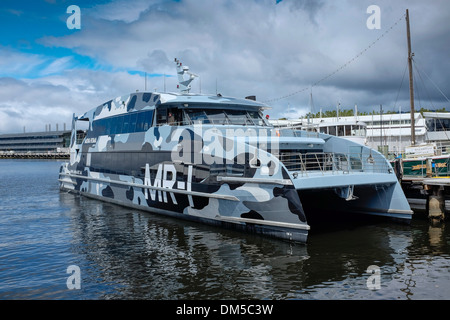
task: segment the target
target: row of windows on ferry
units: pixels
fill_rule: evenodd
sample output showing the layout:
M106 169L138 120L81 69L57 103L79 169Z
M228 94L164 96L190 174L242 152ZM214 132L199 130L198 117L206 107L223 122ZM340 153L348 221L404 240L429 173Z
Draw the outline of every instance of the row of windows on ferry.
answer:
M97 120L93 121L93 131L94 135L106 135L128 133L147 131L152 125L155 120L156 126L165 125L165 124L172 125L207 124L232 125L253 125L264 126L268 124L259 111L237 110L209 109L189 109L167 108L159 108L156 113L156 120L154 119L154 110L149 110L140 112L136 112Z
M337 136L365 136L366 134L366 128L365 126L357 125L329 125L331 126L326 126L320 127L320 132L323 133L332 135Z
M94 135L105 135L127 133L140 132L147 131L150 127L152 123L154 110L147 110L149 111L131 113L123 115L107 118L105 118L93 121L93 126L92 130Z

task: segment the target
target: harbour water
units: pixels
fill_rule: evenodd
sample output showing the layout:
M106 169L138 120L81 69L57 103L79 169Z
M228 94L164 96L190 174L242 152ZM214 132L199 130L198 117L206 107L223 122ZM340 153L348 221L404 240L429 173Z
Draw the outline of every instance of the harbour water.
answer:
M169 218L101 202L60 191L57 179L61 161L47 160L0 160L0 300L32 299L68 299L72 300L90 299L211 300L234 299L284 300L289 299L340 300L361 300L395 299L406 300L450 299L450 227L447 222L434 227L425 219L414 219L411 225L377 222L354 223L324 230L312 230L306 245L292 244L281 241Z

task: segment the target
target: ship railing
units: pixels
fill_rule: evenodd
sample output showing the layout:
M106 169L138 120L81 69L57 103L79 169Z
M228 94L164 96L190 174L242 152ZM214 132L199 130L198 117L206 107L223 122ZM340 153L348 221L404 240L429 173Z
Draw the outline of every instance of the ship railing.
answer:
M249 126L253 126L258 125L263 126L265 125L261 122L256 124L254 123L250 123L249 121L240 123L241 122L237 122L233 123L226 119L224 120L216 120L202 119L199 119L195 120L172 121L157 123L156 125L157 127L165 125L174 126L182 126L203 125L236 125Z
M350 153L346 154L342 153L328 153L324 152L314 153L285 153L281 152L278 157L280 161L284 164L288 171L295 171L303 176L313 173L330 174L346 174L360 172L383 173L390 173L392 169L389 163L382 158L374 158L371 154L355 153Z

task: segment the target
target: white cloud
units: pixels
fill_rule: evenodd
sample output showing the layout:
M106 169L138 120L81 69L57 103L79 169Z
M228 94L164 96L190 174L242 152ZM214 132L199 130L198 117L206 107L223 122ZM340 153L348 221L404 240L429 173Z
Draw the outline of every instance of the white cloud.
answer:
M118 70L136 70L153 74L175 75L174 58L178 58L201 78L192 83L193 91L205 93L216 93L216 87L221 94L242 97L255 94L260 101L286 97L272 102L271 118L284 116L288 104L296 116L309 111L310 86L339 68L367 47L363 54L332 76L312 89L316 113L321 108L334 109L339 102L345 108L353 108L356 103L360 111L370 111L381 104L387 109L400 104L407 108L408 92L406 78L399 93L399 88L406 63L406 34L403 16L407 7L410 11L413 48L417 62L441 88L450 88L450 63L447 58L450 48L445 40L450 32L450 2L437 0L431 4L420 1L396 1L380 0L376 3L381 9L381 30L370 30L365 26L368 16L366 9L373 1L339 1L285 0L276 5L274 0L242 1L217 0L149 1L139 0L129 1L119 0L82 10L82 29L65 36L48 36L39 40L42 45L68 48L78 54L86 55L101 65L110 67L111 72L80 69L73 65L73 59L66 57L50 62L40 55L0 52L0 66L21 78L26 72L39 71L42 78L24 82L24 89L32 90L47 83L48 96L52 97L50 105L56 108L65 103L64 110L83 112L111 98L143 88L144 78ZM162 77L148 78L147 88L163 90L164 82ZM175 90L176 78L166 78L167 91ZM32 95L25 95L21 106L32 106ZM435 106L442 107L445 102L434 100ZM369 48L370 44L383 34L382 38ZM290 95L304 88L308 89L296 94ZM0 104L5 110L5 101Z
M42 69L39 73L40 76L45 76L53 74L58 74L65 70L72 68L74 66L73 59L72 57L68 56L66 57L58 58L49 63L49 64Z
M21 77L30 73L36 70L40 66L45 63L46 59L44 56L37 54L22 53L22 52L6 47L0 46L0 71L1 75L8 76Z
M122 21L128 23L134 22L139 19L140 15L144 12L151 6L154 1L142 0L118 0L120 1L115 1L104 4L96 5L92 8L87 10L91 15L97 19L102 19L112 21Z
M4 76L18 78L35 78L63 72L63 71L74 67L73 57L68 56L57 58L47 56L42 54L26 53L7 47L0 47L0 76Z
M69 70L62 74L43 77L36 79L27 79L19 80L11 78L0 78L0 95L2 99L0 103L0 133L19 132L25 127L30 131L45 131L45 124L50 124L54 130L57 123L61 129L64 123L70 128L73 113L78 115L122 94L144 89L144 80L137 75L131 75L125 72L109 73L111 72L84 70Z

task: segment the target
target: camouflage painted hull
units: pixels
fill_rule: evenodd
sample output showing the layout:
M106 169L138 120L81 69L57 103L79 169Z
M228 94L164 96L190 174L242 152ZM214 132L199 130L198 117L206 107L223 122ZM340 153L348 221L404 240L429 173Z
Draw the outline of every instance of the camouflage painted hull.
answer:
M309 228L306 217L320 218L320 210L366 213L408 220L412 213L390 165L381 154L358 144L338 137L288 129L279 131L265 123L261 111L266 106L254 101L212 96L145 93L134 93L108 102L80 116L73 119L70 161L61 166L59 179L61 189L110 202L152 212L265 235L295 242L306 242ZM90 124L86 136L77 142L77 124L80 120Z
M306 219L302 211L297 209L299 202L297 194L293 187L267 183L263 184L243 183L230 185L224 184L219 187L215 185L200 185L193 182L187 190L183 188L173 189L161 186L157 183L145 185L145 178L138 178L126 175L87 173L79 175L74 174L68 163L61 167L60 180L62 189L109 202L152 212L229 228L234 228L248 232L264 234L273 237L300 242L306 242L309 227L306 223ZM274 190L278 190L276 194L272 194ZM164 181L160 184L164 186Z

